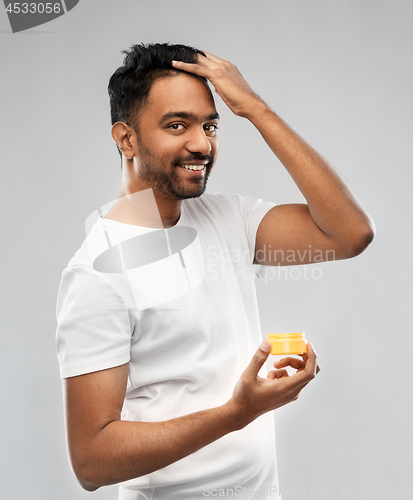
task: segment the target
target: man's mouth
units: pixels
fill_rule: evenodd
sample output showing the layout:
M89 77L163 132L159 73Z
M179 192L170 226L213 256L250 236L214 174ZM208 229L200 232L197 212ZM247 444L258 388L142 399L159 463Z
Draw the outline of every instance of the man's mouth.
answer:
M204 169L205 167L205 165L197 165L185 164L181 164L180 167L190 170L196 171L200 171Z

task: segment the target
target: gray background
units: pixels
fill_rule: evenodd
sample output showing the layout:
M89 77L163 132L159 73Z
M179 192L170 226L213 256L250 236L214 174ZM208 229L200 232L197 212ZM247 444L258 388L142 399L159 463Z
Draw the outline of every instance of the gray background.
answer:
M116 487L103 488L92 494L82 491L70 470L66 456L61 390L54 344L56 294L61 272L84 238L84 220L93 210L117 197L120 184L119 159L111 137L106 83L122 59L120 51L135 42L167 42L192 44L236 63L250 84L282 117L341 171L376 222L377 236L370 249L353 260L320 265L315 278L307 279L299 269L258 284L263 333L304 330L317 349L322 371L295 403L276 411L277 447L281 488L287 498L388 498L409 496L412 485L411 332L409 304L412 294L411 246L412 85L413 2L398 0L327 0L185 1L84 0L65 16L25 33L11 34L5 10L0 8L1 90L1 301L1 375L2 385L0 491L1 498L39 500L116 499ZM218 98L217 105L222 117L220 129L221 153L209 184L209 191L237 192L281 203L302 202L302 196L251 124L232 115Z

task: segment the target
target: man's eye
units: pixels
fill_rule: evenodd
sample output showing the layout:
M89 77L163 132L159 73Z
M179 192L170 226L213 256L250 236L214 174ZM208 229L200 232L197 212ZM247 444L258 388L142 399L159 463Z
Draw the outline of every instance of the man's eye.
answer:
M173 130L183 130L181 129L185 126L183 124L179 123L175 123L170 125L169 124L169 128Z
M218 126L214 124L210 124L212 125L207 125L204 127L205 131L211 133L211 134L215 133L218 129Z

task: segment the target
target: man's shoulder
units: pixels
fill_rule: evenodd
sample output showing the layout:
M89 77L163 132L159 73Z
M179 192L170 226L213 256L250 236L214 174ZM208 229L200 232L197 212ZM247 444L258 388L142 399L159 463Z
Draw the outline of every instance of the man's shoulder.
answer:
M116 225L111 221L106 221L99 216L91 225L81 245L70 260L67 266L68 268L81 267L93 269L94 262L97 256L108 250L111 246L115 246L118 242L118 233Z

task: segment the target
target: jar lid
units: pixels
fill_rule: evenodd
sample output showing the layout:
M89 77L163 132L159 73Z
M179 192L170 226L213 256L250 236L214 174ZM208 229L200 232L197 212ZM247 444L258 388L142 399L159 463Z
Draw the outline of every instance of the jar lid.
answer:
M295 332L293 333L285 333L267 334L267 339L270 340L278 340L282 341L295 340L305 340L305 336L304 332Z
M305 337L303 332L296 332L292 333L287 333L267 334L267 339L271 345L271 349L270 354L301 354L307 352L307 345Z

